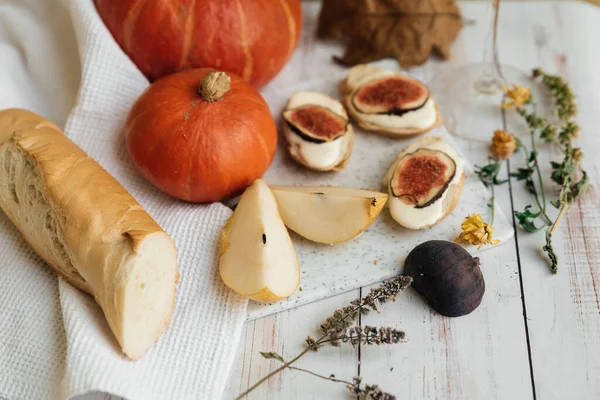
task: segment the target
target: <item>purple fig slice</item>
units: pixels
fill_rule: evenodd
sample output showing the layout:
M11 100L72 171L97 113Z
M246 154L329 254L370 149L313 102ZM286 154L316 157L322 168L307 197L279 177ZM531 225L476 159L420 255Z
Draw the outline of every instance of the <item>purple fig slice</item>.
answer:
M345 134L347 129L348 120L345 118L324 107L313 105L305 105L300 107L284 111L283 115L290 129L307 141L318 143L328 142L332 141Z
M428 206L441 197L448 187L456 172L456 163L449 155L441 151L422 148L403 156L397 164L390 183L393 195L408 205L413 205L417 208L423 208Z
M425 86L416 80L405 76L394 75L396 76L380 78L367 82L358 89L353 96L353 103L356 109L361 112L367 114L394 114L398 115L421 108L427 101L429 97L429 91Z

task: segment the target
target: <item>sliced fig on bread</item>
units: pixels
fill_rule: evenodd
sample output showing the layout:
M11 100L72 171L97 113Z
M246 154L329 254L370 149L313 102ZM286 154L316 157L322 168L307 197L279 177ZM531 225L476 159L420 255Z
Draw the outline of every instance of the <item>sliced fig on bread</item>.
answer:
M454 147L440 138L432 137L426 137L415 141L401 151L383 179L382 184L388 191L389 196L388 203L392 218L402 226L409 229L426 229L436 224L449 215L459 202L464 182L465 161L458 153Z
M339 87L343 102L352 120L364 130L395 138L412 136L424 133L441 124L442 119L432 94L427 87L417 80L406 75L367 64L352 67Z
M325 94L317 92L298 92L290 97L282 114L283 120L282 129L289 153L293 160L304 167L316 171L340 171L344 169L352 152L354 140L353 128L349 121L348 115L342 103Z
M348 122L347 118L335 113L329 109L318 105L307 104L297 108L284 111L283 116L290 128L295 133L308 141L316 143L321 143L333 141L346 133Z
M448 187L456 172L456 163L450 156L442 151L429 149L425 148L421 148L411 153L407 154L398 162L390 183L391 189L394 196L400 198L404 203L413 205L418 208L426 207L441 197L444 192Z
M382 114L401 115L407 112L416 110L422 107L429 99L429 91L425 86L416 80L406 76L396 75L374 79L365 83L356 90L352 99L354 105L359 112L370 114Z

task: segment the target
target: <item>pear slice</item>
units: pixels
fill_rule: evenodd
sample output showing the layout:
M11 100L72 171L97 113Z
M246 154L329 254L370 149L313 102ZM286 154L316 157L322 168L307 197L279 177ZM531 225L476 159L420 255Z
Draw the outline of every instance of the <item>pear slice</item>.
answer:
M367 229L380 213L388 198L387 194L370 190L325 186L321 187L309 186L272 186L271 189L277 201L280 214L286 226L300 235L312 241L328 244L335 244L351 240Z
M276 201L271 191L265 182L259 179L245 190L233 214L221 232L219 269L221 277L226 285L239 294L259 302L267 302L283 299L294 293L300 282L300 267L297 256L288 232L279 214Z

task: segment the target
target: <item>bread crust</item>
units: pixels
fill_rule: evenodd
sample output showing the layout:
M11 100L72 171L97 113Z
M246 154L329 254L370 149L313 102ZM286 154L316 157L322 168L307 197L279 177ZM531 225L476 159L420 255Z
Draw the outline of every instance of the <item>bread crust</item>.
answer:
M58 126L42 117L30 111L21 109L8 109L0 111L0 145L9 140L14 132L15 132L27 129L36 129L47 128L55 130L62 133L61 129Z
M170 321L174 304L178 275L175 245L171 239L142 207L112 176L62 133L58 127L40 116L25 110L14 109L0 111L0 158L4 160L0 168L5 168L4 176L0 176L0 206L16 226L23 237L38 255L73 286L93 296L102 309L112 330L126 355L133 359L140 358L146 350L145 345L158 339ZM157 288L153 270L162 275L166 286L159 288L157 311L147 319L152 322L146 332L141 331L139 341L146 344L138 346L131 332L138 328L136 316L129 316L130 305L152 303L152 296L137 293L135 284L141 279L141 284ZM166 254L160 260L147 262L155 257L154 248Z
M42 117L34 113L27 110L17 109L10 109L5 111L0 112L0 146L9 140L15 132L33 129L37 130L42 129L50 129L62 133L59 127ZM41 257L61 276L70 284L78 289L87 293L93 295L92 289L85 280L79 279L65 272L57 263L53 262L46 257ZM19 224L15 224L15 226L27 244L34 249L40 256L44 249L39 249L38 246L29 239ZM16 219L15 216L10 215L9 210L0 195L0 208L2 208L14 223Z
M370 69L379 70L379 68L369 65L364 64L353 67L346 78L339 83L339 90L342 96L342 101L348 113L358 126L367 131L391 138L407 138L417 136L425 133L437 126L441 125L443 121L437 103L435 104L436 114L436 120L431 126L424 128L399 128L387 127L363 120L361 114L356 108L352 101L352 96L356 88L350 82L350 74L364 71ZM429 97L433 99L431 92Z

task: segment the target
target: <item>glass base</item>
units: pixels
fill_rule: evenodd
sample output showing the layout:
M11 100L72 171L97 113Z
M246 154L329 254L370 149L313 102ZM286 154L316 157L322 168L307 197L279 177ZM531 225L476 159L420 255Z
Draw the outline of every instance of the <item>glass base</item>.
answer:
M531 79L530 74L508 66L501 65L502 81L495 80L491 74L492 65L488 63L480 63L467 65L441 74L435 77L428 85L439 107L446 128L454 135L471 141L490 142L494 130L503 128L503 119L501 105L504 96L502 87L514 84L530 88L535 99L541 99L545 97L540 93L541 85ZM507 129L516 135L521 136L528 134L528 129L524 119L513 110L507 110L505 114Z

